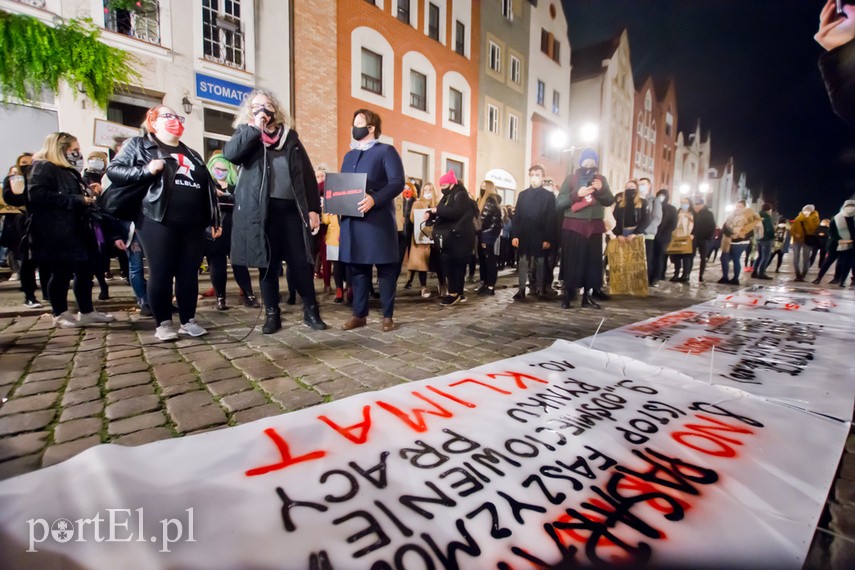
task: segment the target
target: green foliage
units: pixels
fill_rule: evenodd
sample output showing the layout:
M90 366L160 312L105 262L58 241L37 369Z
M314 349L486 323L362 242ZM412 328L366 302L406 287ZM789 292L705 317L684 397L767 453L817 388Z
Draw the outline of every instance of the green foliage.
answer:
M146 12L154 10L157 6L153 0L108 0L105 4L105 8L113 10L122 10Z
M80 21L72 19L53 27L35 18L0 11L0 88L4 102L11 97L27 100L35 93L45 88L57 93L61 79L73 86L81 85L89 97L101 108L105 108L117 85L131 83L140 77L132 67L133 60L127 52L106 45L99 41L100 31L88 20Z

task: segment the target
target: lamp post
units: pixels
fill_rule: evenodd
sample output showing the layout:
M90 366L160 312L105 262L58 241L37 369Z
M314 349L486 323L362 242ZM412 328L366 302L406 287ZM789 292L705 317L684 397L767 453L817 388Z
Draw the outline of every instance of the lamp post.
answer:
M570 139L569 134L563 130L554 130L550 136L549 141L550 146L559 153L570 152L570 158L567 169L567 175L572 174L574 169L574 161L575 151L580 148L593 145L597 141L599 134L599 127L595 123L589 122L582 125L579 129L578 144L574 144L568 147L566 146Z

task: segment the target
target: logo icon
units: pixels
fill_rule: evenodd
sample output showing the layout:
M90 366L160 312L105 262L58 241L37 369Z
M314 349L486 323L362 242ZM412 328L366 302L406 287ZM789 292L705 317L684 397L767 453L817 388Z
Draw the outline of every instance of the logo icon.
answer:
M186 155L173 153L171 157L175 158L178 164L178 169L176 174L190 178L192 178L192 173L196 166L185 156Z
M57 519L51 526L51 535L56 542L65 543L71 540L74 535L74 527L71 521L67 519Z

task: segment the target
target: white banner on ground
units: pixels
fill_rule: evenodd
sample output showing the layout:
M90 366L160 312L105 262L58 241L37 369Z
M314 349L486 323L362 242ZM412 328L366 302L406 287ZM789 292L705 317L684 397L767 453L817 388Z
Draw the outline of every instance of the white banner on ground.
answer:
M578 342L583 345L636 358L653 365L669 367L705 383L735 387L771 400L847 421L851 420L855 398L855 360L840 357L850 351L855 333L855 303L829 291L805 292L769 288L742 291L682 310L616 329Z
M596 563L648 563L652 565L801 568L849 430L846 423L772 403L732 388L705 385L674 371L561 341L548 349L454 374L399 386L228 429L131 448L109 445L95 447L61 464L0 483L0 549L5 567L178 568L538 568Z

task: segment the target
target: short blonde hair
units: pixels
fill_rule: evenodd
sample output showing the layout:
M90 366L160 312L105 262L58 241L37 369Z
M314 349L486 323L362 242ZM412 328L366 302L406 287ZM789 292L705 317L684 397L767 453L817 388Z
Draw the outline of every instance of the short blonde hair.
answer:
M49 134L46 138L42 148L38 151L34 157L38 156L40 159L48 161L58 166L66 168L72 168L65 155L65 151L78 139L72 135L65 132L54 132Z
M251 123L253 118L251 107L253 99L258 95L263 95L270 99L275 108L274 119L275 123L283 125L288 128L292 125L290 114L285 110L277 97L272 91L265 89L254 89L242 102L236 114L235 119L232 125L235 128L243 124Z

